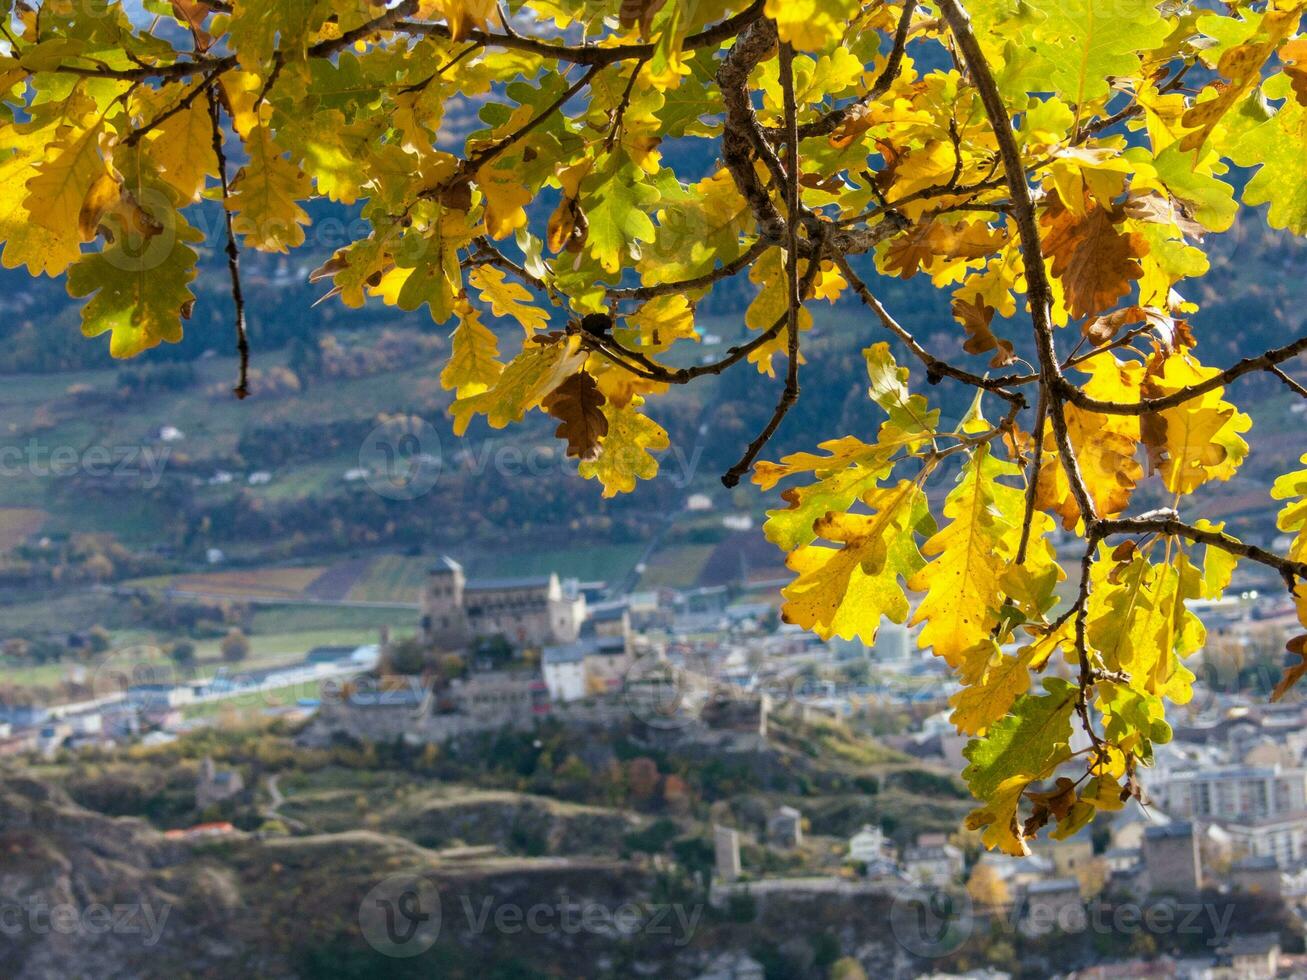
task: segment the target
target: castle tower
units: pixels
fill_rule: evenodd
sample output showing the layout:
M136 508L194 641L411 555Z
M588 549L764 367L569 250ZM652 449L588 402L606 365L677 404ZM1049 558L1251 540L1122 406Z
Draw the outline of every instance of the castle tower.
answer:
M431 645L453 650L463 648L470 640L464 604L466 580L462 565L447 556L442 556L431 566L422 598L422 634L425 641Z

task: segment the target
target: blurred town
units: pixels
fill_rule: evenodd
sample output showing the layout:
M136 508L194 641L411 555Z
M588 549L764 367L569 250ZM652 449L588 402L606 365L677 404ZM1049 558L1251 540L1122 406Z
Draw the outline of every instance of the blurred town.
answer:
M1062 841L1041 837L1024 859L985 851L960 819L968 807L959 781L966 741L947 720L956 683L907 626L885 622L873 647L836 639L826 643L780 619L774 597L782 582L629 592L557 576L474 579L452 557L430 562L411 632L381 628L374 643L315 646L296 662L246 671L236 664L208 673L140 649L111 650L93 661L87 697L65 703L0 705L0 752L54 768L212 743L240 708L256 728L281 733L291 753L376 752L377 746L431 768L471 741L550 737L571 749L552 775L602 786L626 834L613 855L655 872L697 867L667 842L696 840L707 906L741 917L741 908L790 908L815 900L856 905L949 899L952 916L924 945L919 936L881 935L882 952L839 948L854 961L927 976L941 956L935 975L1006 976L1002 945L1111 931L1115 941L1078 964L1048 962L1051 973L1082 977L1268 977L1304 975L1302 910L1307 907L1307 722L1301 701L1267 702L1294 611L1281 593L1248 587L1197 610L1208 627L1207 648L1188 663L1199 678L1192 703L1173 710L1173 735L1144 777L1147 806L1135 801ZM309 833L276 767L248 764L187 750L190 802L177 807L164 836L174 843L211 845L215 839ZM462 866L526 851L526 862L548 860L548 873L593 867L596 845L583 834L556 833L530 846L467 832L468 814L456 796L424 811L424 839ZM671 756L701 770L730 763L754 786L697 792L663 760ZM747 947L705 959L696 975L707 978L773 976ZM968 957L949 929L1000 947ZM541 804L528 795L497 799L515 813ZM894 789L908 802L891 812L871 804ZM823 755L845 765L838 770L804 768ZM1118 919L1133 908L1133 928Z

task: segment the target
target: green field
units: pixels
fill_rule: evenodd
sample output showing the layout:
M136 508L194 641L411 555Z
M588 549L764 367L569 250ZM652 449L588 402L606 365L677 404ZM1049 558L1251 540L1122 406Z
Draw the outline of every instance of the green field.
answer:
M647 563L638 588L647 589L659 587L688 588L694 586L705 564L715 549L716 545L681 545L659 550Z
M418 602L426 576L426 571L431 562L427 558L386 555L374 560L349 592L348 598L354 601Z
M515 553L505 549L500 552L483 552L465 561L469 578L527 577L557 572L561 577L573 577L586 581L614 581L629 572L643 551L641 544L611 544L572 549L545 550Z

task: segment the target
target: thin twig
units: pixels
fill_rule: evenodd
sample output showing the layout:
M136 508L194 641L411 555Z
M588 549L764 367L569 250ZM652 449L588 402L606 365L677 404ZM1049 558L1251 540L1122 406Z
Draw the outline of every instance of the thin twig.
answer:
M727 488L735 487L744 473L749 469L799 396L799 321L802 302L798 272L800 211L800 169L796 103L793 78L793 49L789 43L781 43L779 49L780 80L782 89L787 139L787 180L786 184L787 232L786 274L787 280L787 372L785 386L770 421L741 458L721 479ZM821 259L820 242L816 251L809 260L811 267L820 265Z
M1064 379L1056 349L1050 316L1053 294L1043 258L1041 242L1025 166L1013 130L1011 120L989 65L971 26L970 18L957 0L941 0L940 9L955 39L981 99L999 148L1014 219L1018 228L1020 245L1027 282L1027 293L1040 364L1041 384L1046 391L1048 415L1059 450L1059 461L1065 472L1073 495L1087 528L1093 524L1097 515L1082 476L1069 434L1063 403L1064 389L1075 388Z
M1036 410L1036 420L1033 432L1034 443L1033 456L1027 481L1024 512L1021 535L1015 561L1018 566L1024 565L1031 533L1043 452L1043 446L1047 417L1047 398L1041 393Z
M239 361L238 385L232 390L239 400L249 396L248 379L249 347L246 329L245 310L239 265L239 251L234 233L232 212L228 206L229 190L219 103L215 93L211 92L208 99L212 129L212 143L217 162L226 234L226 250L235 314L235 323Z
M977 388L992 392L1007 401L1024 407L1027 402L1021 393L1007 390L1004 378L989 379L959 368L933 355L905 328L893 317L852 268L845 255L835 252L833 258L843 275L855 292L880 320L883 326L902 341L905 345L925 366L928 380L935 382L946 376Z
M840 127L848 117L860 108L884 95L900 73L913 14L917 5L915 0L905 0L896 28L891 48L884 67L869 90L845 106L832 110L816 120L803 124L799 128L800 139L829 135ZM785 137L785 130L774 128L762 130L769 139L780 139Z
M1281 557L1256 546L1247 544L1223 532L1199 528L1181 521L1173 510L1153 511L1133 518L1101 519L1095 525L1101 537L1116 534L1159 534L1183 537L1192 541L1217 548L1262 564L1277 571L1292 589L1294 578L1307 579L1307 563Z
M625 44L606 46L575 46L544 41L516 34L497 34L475 29L466 32L465 39L484 47L496 47L526 51L540 56L548 60L600 67L622 62L652 58L656 51L655 43ZM747 9L684 39L681 51L693 51L705 48L715 48L739 34L763 15L764 0L756 0ZM407 33L449 39L453 36L447 24L407 21L400 21L393 29Z
M1165 396L1141 399L1136 402L1112 402L1093 398L1063 379L1061 393L1064 400L1084 409L1104 414L1125 415L1145 415L1175 407L1206 393L1225 386L1235 379L1256 371L1274 372L1279 364L1307 351L1307 335L1282 347L1269 350L1255 357L1245 358L1228 368L1198 383L1180 389Z
M605 148L611 151L622 128L625 115L631 99L635 83L645 63L644 58L636 61L615 113L612 125L605 141Z
M1284 384L1301 397L1307 398L1307 388L1289 376L1276 365L1271 365L1266 369L1272 374L1284 383Z
M188 92L169 108L162 111L139 128L132 131L123 139L123 145L130 147L135 146L146 135L168 119L190 107L200 94L208 91L220 72L213 72L206 75Z

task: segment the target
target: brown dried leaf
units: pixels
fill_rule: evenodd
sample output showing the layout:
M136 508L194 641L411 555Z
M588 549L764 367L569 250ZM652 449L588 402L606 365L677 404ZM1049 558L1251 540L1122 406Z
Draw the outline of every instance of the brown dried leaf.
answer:
M954 316L967 332L968 338L963 346L966 353L981 354L991 351L995 352L989 363L992 368L999 368L1012 363L1017 359L1011 341L995 336L990 327L995 310L982 302L955 296L952 305L952 311Z
M1057 197L1053 197L1040 219L1045 231L1043 246L1045 255L1052 259L1052 274L1062 282L1068 309L1073 317L1080 318L1102 313L1130 291L1132 282L1142 277L1143 271L1138 259L1149 252L1147 240L1139 232L1123 233L1115 226L1122 216L1086 199L1086 212L1083 217L1072 212Z
M1300 635L1291 639L1286 645L1287 650L1299 657L1299 662L1285 668L1283 675L1271 694L1271 701L1279 701L1307 672L1307 635Z
M598 457L601 439L608 433L608 421L602 409L606 399L589 373L582 371L571 376L542 400L542 409L561 421L554 434L567 441L567 455L582 460L592 460Z
M619 20L622 28L629 29L638 25L642 36L648 37L654 16L665 6L667 0L622 0L619 12Z

